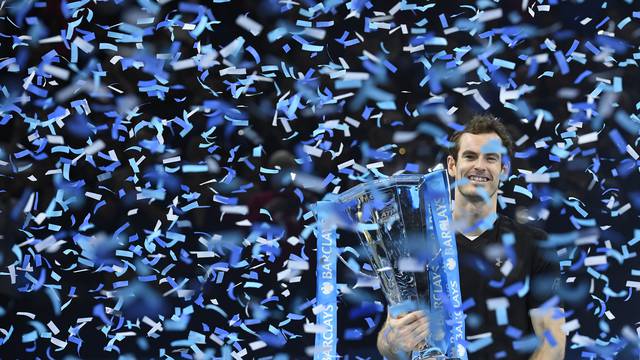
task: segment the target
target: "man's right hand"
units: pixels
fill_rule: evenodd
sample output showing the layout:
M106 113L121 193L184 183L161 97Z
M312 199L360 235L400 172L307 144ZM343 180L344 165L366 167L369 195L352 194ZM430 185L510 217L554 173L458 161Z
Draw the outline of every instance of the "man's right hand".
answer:
M389 359L395 359L404 357L412 351L419 350L428 334L429 325L427 315L422 311L415 311L410 313L404 314L394 319L388 315L385 323L379 334L377 343L378 349L382 355Z

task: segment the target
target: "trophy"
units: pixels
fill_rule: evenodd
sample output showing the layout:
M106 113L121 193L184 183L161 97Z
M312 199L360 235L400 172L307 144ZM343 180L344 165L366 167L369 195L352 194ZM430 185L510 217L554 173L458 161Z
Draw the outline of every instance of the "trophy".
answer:
M448 178L445 170L440 169L424 175L403 174L360 184L338 196L332 205L333 219L340 226L356 232L380 281L381 287L388 303L390 316L395 317L416 310L423 310L429 315L430 323L429 335L422 343L420 350L413 353L412 359L467 359L464 345L464 315L462 309L457 262L457 253L454 233L450 227L452 220Z

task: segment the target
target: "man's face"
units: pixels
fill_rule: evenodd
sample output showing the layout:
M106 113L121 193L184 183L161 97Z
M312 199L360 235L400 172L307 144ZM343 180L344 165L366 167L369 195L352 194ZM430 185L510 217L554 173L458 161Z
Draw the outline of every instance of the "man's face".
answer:
M457 185L457 190L461 195L470 199L476 199L479 197L485 197L484 192L491 198L495 198L500 182L500 177L507 173L507 168L502 166L502 153L504 150L500 137L495 133L476 134L464 133L459 139L459 148L456 161L452 156L447 157L448 172L450 176L454 177Z

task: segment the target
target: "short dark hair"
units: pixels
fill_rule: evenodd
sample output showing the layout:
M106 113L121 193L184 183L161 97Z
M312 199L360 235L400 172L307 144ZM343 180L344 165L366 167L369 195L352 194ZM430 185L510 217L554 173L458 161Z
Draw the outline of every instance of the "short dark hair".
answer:
M463 129L452 134L449 140L451 144L449 148L449 153L457 162L457 158L460 147L459 141L461 136L465 133L469 133L477 135L480 134L495 133L500 137L502 144L507 150L508 160L512 159L513 151L513 143L506 127L497 117L489 114L485 114L483 115L477 115L473 116Z

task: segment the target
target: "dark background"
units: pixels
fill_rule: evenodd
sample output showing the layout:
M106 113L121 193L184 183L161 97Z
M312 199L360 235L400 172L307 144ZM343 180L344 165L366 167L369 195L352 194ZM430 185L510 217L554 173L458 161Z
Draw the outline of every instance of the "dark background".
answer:
M409 32L370 29L371 19L390 14L391 2L335 1L309 15L316 2L234 1L221 3L124 1L76 3L7 1L0 11L0 118L1 294L0 328L11 333L0 347L0 353L16 358L51 357L114 358L118 356L198 358L199 351L216 358L246 349L248 358L284 356L303 359L313 347L313 336L303 330L305 322L313 322L315 243L310 206L329 192L338 192L379 175L339 165L352 159L362 166L382 160L385 176L400 171L420 173L446 159L447 136L474 114L489 112L503 119L515 140L528 136L516 149L510 178L502 188L504 195L515 200L500 211L531 222L549 233L572 236L563 247L565 276L577 278L561 292L570 319L578 319L581 327L567 338L568 357L637 357L638 312L633 305L638 290L626 284L638 280L637 245L631 245L639 218L638 164L626 147L638 151L637 82L638 10L635 2L522 2L437 2L420 9L403 9L385 19L392 29L404 23ZM381 291L355 288L355 275L342 263L339 268L345 288L340 300L339 352L346 357L378 358L374 339L384 315ZM246 41L237 52L208 65L174 70L173 62L221 50L240 35ZM621 263L611 255L606 265L597 266L598 280L583 265L584 256L606 253L608 247L622 253L624 245L631 255ZM327 70L342 70L341 58L351 71L370 73L369 79L345 89ZM528 184L521 170L536 171L558 174L547 184ZM247 15L264 27L257 37L235 23L239 15ZM64 205L54 205L61 214L35 222L61 189ZM56 337L69 343L57 353L46 326L51 320L61 331ZM50 236L65 241L59 248L37 252L34 245ZM500 88L522 90L510 109L500 101ZM95 48L72 59L74 38L82 37ZM63 126L43 124L56 109L69 110ZM426 43L433 37L444 37L448 43L411 52L402 49ZM100 152L72 162L90 142L103 141ZM297 20L310 21L325 34L320 40L308 34ZM577 334L596 340L597 347L575 347L570 339ZM473 20L475 14L501 8L502 15L488 22ZM461 64L476 58L486 74L460 71ZM205 16L209 26L197 35L183 29L185 23L198 24ZM70 71L67 80L49 75L45 63ZM608 85L597 96L588 96L601 84L613 83L615 76L622 80L621 92ZM223 203L246 206L246 214L223 214ZM599 131L598 141L578 145L578 136ZM181 165L209 164L206 172L185 172ZM159 229L154 251L145 248L145 238ZM307 262L308 270L285 272L291 262ZM85 99L92 113L80 114L73 102ZM178 340L196 340L200 333L207 339L195 349ZM245 75L220 75L220 71L230 67L247 70ZM151 337L145 317L164 326ZM514 69L493 67L496 58L516 63ZM485 109L467 91L476 89L490 106ZM344 234L339 245L358 248L357 241ZM324 46L320 52L303 51L301 42ZM302 145L321 148L321 157L307 155ZM559 67L555 52L569 61L566 73ZM139 199L143 191L159 191L157 199ZM64 168L69 163L69 174L46 175L47 171ZM217 256L199 259L194 251L214 251ZM300 106L288 113L293 96L301 95ZM553 147L564 146L571 155L559 158ZM537 54L548 54L548 62L527 61ZM283 28L282 38L269 40L269 32ZM253 351L249 344L261 340L269 346ZM275 112L292 127L272 123ZM185 130L185 118L196 106L201 109L187 118L193 129ZM513 190L517 185L529 189L531 198ZM58 35L65 39L51 44L39 41ZM169 232L185 235L172 246ZM335 102L331 99L349 91L355 95ZM404 131L416 135L409 141L399 141ZM37 198L29 212L24 210L30 196ZM597 238L597 244L580 244L580 239ZM9 277L10 266L17 270L15 284ZM180 155L180 161L166 164L162 160ZM116 41L124 33L134 34L131 40ZM362 265L366 258L344 253ZM177 286L189 292L164 294ZM77 318L94 317L80 328ZM85 196L86 192L99 193L100 201ZM307 175L324 185L313 188ZM33 71L32 87L22 87ZM129 258L116 250L137 251ZM128 160L140 161L137 173ZM144 275L157 275L153 281L140 280ZM605 307L616 317L611 320L604 315ZM118 276L113 267L130 269ZM379 102L386 100L396 105L390 109ZM196 200L198 209L183 208ZM62 136L62 144L47 135ZM158 84L159 92L144 90ZM368 59L365 50L381 61ZM333 129L333 119L344 128Z

